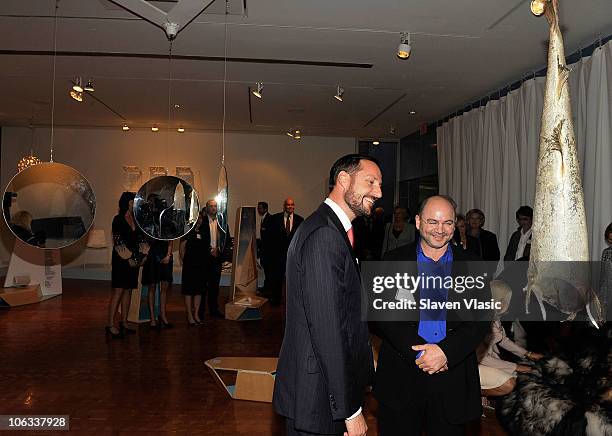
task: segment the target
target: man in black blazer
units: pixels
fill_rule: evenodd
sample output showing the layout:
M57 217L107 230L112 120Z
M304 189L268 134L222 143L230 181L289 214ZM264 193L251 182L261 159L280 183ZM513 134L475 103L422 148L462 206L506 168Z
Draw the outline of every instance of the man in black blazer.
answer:
M343 434L365 436L367 428L361 409L366 388L370 383L373 370L373 362L367 324L361 320L361 281L355 254L352 221L357 216L370 214L374 203L381 195L381 172L373 158L353 154L342 157L335 163L330 172L331 193L322 205L300 226L289 248L287 263L287 301L285 333L277 369L273 402L275 410L287 420L287 434Z
M288 247L296 232L300 225L304 220L302 217L294 213L295 207L295 202L291 197L284 200L283 211L272 216L270 223L266 230L269 236L270 246L266 253L269 258L270 283L270 290L271 304L275 305L280 304L282 296L282 291L285 278L285 273Z
M204 294L208 293L208 309L210 316L223 319L223 315L219 310L218 304L219 284L221 276L222 262L222 257L229 234L229 229L223 227L218 218L218 211L217 202L213 199L206 201L204 220L201 226L201 231L204 244L209 246L209 252L203 260L203 271L205 275L205 285ZM200 318L204 320L205 296L203 294L199 314Z
M478 313L462 310L456 312L448 310L444 318L443 330L434 331L439 340L422 330L423 311L419 312L419 321L394 321L372 323L374 332L383 339L379 356L373 391L379 403L378 417L380 436L409 435L420 436L423 428L429 436L448 436L464 434L465 423L481 416L480 386L477 359L475 351L489 330L490 322L474 320L479 319L486 320L489 314L482 311ZM478 260L472 253L460 249L450 242L455 228L455 205L449 197L433 196L424 201L416 218L416 223L420 236L418 241L386 253L384 261L418 261L448 268L451 277L468 274L466 263L461 261ZM449 288L445 300L451 302L469 298L469 290L460 294ZM481 301L490 301L490 289L486 285L477 297ZM413 296L417 304L424 295L420 287ZM434 338L428 341L422 336Z

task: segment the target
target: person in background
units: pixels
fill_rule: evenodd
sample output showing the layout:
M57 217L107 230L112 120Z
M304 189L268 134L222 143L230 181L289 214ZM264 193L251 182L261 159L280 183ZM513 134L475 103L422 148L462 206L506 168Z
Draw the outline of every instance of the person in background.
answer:
M606 321L612 319L612 308L610 308L612 297L612 223L610 223L605 230L604 234L604 238L609 247L603 250L601 259L600 290L599 296L604 318Z
M468 234L477 239L477 250L476 254L480 256L485 261L499 261L500 257L500 253L496 235L493 233L484 229L483 228L485 221L485 214L479 209L471 209L466 215L469 227Z
M179 247L179 255L182 266L182 294L184 297L188 326L200 325L202 321L199 316L199 312L202 296L204 292L205 283L204 262L205 257L209 255L209 243L204 239L203 232L203 224L206 217L206 209L202 208L197 221L193 229L181 239Z
M478 241L474 238L467 234L467 228L465 216L461 214L457 214L456 221L456 229L454 233L453 239L453 243L464 251L468 250L476 254L479 252L477 247Z
M131 290L138 287L139 268L146 259L149 249L148 243L143 242L143 236L135 221L133 213L133 204L135 196L134 192L123 192L119 200L119 212L113 219L112 224L113 243L111 280L113 291L109 305L108 322L106 329L106 334L114 338L123 337L124 333L135 333L134 329L128 328L128 316L131 298ZM120 302L122 309L121 313L122 319L118 328L115 324L115 318Z
M385 234L382 249L382 257L386 253L399 247L414 242L415 238L415 227L407 221L408 214L406 209L400 206L394 207L393 222L386 224Z
M23 241L33 246L44 247L44 238L42 238L38 235L34 235L31 228L32 216L28 211L19 211L14 214L10 221L9 225L14 234Z
M501 323L500 318L509 308L512 291L505 282L494 280L490 283L493 300L501 304L501 308L496 311L491 331L479 348L479 372L483 407L491 407L486 397L495 397L509 394L515 388L517 372L529 372L531 367L504 360L500 356L500 347L520 358L535 361L539 360L544 356L539 353L528 351L508 338Z
M528 206L521 206L516 212L516 220L519 226L519 227L511 236L506 253L504 257L504 261L525 260L529 259L531 245L531 241L533 217L533 209Z
M285 277L285 273L288 247L292 240L295 233L303 221L303 218L295 213L295 201L289 196L284 202L283 207L283 212L273 215L267 230L269 236L270 244L266 244L266 254L269 258L269 264L270 278L269 282L270 288L266 290L270 296L270 301L272 305L279 305L282 299Z
M169 328L174 326L168 322L166 310L167 298L167 293L173 281L172 241L166 241L150 239L150 248L148 256L143 266L141 284L148 287L148 303L150 315L150 327L159 327ZM159 320L156 319L155 312L155 303L158 284L159 284L159 309L160 313Z

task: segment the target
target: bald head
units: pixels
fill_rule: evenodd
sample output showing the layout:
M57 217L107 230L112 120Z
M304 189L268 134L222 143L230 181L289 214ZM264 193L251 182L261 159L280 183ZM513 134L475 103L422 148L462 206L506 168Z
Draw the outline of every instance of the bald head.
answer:
M283 208L284 212L288 214L289 215L293 213L295 208L295 204L294 200L290 197L289 197L284 200Z
M455 203L450 197L444 196L432 196L425 200L421 206L419 213L415 218L416 224L421 237L421 242L424 252L428 250L432 253L437 252L442 253L446 250L446 246L452 238L455 228Z

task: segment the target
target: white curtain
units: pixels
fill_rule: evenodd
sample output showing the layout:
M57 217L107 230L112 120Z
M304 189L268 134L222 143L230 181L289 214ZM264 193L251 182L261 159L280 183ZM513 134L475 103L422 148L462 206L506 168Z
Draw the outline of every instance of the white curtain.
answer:
M483 210L486 216L485 227L497 234L501 252L503 257L511 233L516 230L515 211L522 205L533 205L541 118L543 104L545 77L527 80L520 87L501 99L488 102L486 106L477 108L449 120L437 129L439 183L440 193L449 195L457 201L459 211L463 213L475 207ZM602 233L612 219L612 40L571 66L570 89L578 156L581 164L591 259L598 260L605 245Z

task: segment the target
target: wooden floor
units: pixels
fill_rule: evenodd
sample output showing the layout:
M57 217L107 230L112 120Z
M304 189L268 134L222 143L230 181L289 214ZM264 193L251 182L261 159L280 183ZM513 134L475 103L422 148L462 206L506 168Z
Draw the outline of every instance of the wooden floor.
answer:
M179 288L173 290L169 301L169 318L176 328L159 331L142 324L138 333L121 340L107 339L104 334L110 283L97 281L64 280L64 295L33 305L0 310L0 414L45 415L70 415L70 432L93 435L136 434L284 435L283 422L273 411L271 404L232 400L215 382L204 366L204 361L217 356L277 356L282 342L282 308L268 308L266 318L260 321L238 322L208 318L202 327L187 328ZM489 435L504 435L495 418L489 416L471 426L470 434ZM365 406L370 435L376 435L376 401L369 397Z

